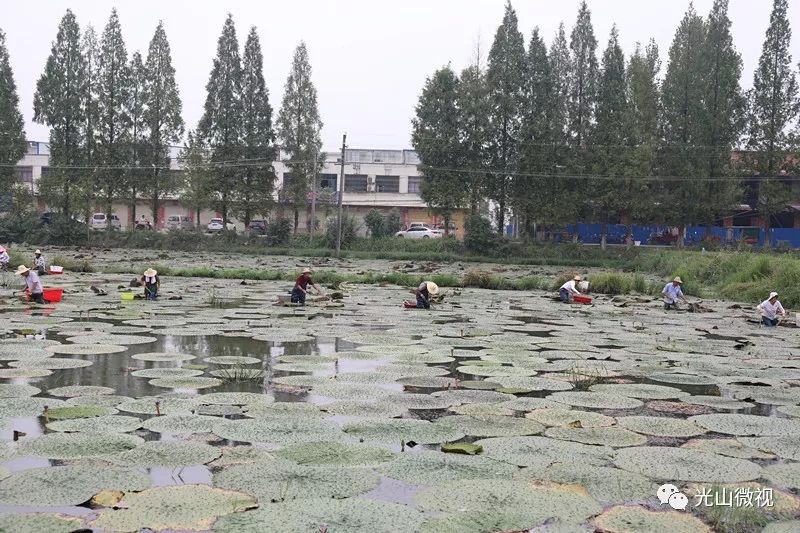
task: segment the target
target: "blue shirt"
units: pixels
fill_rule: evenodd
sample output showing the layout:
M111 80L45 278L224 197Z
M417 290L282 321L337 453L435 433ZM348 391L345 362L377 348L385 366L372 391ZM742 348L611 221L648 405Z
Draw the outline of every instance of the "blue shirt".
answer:
M662 292L664 296L664 302L672 304L677 303L678 299L683 297L683 295L680 284L676 285L670 281L664 288Z

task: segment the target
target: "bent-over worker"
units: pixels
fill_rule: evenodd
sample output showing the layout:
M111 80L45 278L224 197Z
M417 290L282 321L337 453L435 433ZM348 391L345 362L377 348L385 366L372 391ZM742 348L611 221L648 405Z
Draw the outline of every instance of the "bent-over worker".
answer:
M321 295L322 293L321 289L315 284L311 278L312 270L309 268L304 268L301 274L297 279L291 293L291 303L297 303L295 304L305 305L306 297L308 293L308 289L309 285L315 289L317 293Z
M786 312L778 298L778 293L774 291L770 293L769 298L757 306L758 311L760 311L762 322L765 326L772 327L777 326L779 322L778 316L776 315L780 314L782 319L786 317Z
M5 271L8 269L8 265L10 261L10 257L7 251L4 247L0 246L0 270Z
M156 300L158 295L158 291L160 287L160 280L156 270L152 268L148 268L143 274L140 280L144 288L144 295L147 300Z
M678 299L689 305L689 303L684 296L681 289L682 281L680 277L676 276L672 282L666 284L662 292L664 304L664 309L667 310L677 308Z
M431 298L437 296L439 291L438 285L429 281L423 281L414 291L416 298L416 307L419 308L430 309Z
M26 284L26 289L30 296L31 301L41 304L45 304L46 303L43 297L43 287L37 273L31 270L25 265L19 265L16 271L17 274L23 276Z
M45 266L45 260L40 250L38 248L34 253L34 259L33 268L40 276L46 273Z
M581 275L575 275L573 279L566 282L560 287L559 292L559 296L562 302L569 303L574 295L581 295L580 291L577 289L576 284L582 280Z

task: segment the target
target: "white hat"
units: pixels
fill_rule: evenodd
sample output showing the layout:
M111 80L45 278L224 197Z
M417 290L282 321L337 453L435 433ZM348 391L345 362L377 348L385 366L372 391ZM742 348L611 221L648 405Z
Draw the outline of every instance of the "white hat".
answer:
M581 279L582 279L580 275L575 275L573 279L575 281L581 281Z
M42 254L41 253L41 252L38 248L34 253L38 255Z
M439 293L439 289L438 285L432 282L426 282L427 288L430 295L436 295Z
M778 296L778 293L773 291L774 292L771 292L768 299L770 299L774 298Z
M21 275L27 273L30 269L26 266L24 265L20 265L17 267L16 274Z
M144 276L147 277L153 277L157 275L157 271L156 270L152 268L148 268L144 273Z
M306 267L306 268L303 269L302 273L305 274L309 273L308 274L312 273L312 271L311 269Z
M678 276L676 276L673 280L673 282L677 282L677 283L681 284L683 283L680 277Z

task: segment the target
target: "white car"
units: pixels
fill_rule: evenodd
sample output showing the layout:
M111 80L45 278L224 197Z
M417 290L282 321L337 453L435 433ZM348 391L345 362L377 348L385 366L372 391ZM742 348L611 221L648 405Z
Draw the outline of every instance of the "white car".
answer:
M92 230L104 230L108 228L107 217L105 213L96 213L92 215L90 222L90 226ZM117 214L111 214L111 228L117 230L121 229L121 222Z
M443 236L437 233L429 228L421 226L413 226L408 229L398 232L394 235L397 237L415 239L420 239L439 238Z
M225 229L229 231L235 231L236 227L234 223L228 222L223 224L223 218L212 218L206 227L209 232L217 232L221 231Z

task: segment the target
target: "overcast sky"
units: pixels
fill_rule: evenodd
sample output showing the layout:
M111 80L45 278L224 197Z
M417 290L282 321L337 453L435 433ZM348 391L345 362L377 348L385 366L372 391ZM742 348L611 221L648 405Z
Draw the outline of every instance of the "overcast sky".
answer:
M479 42L484 59L503 15L505 0L406 0L402 2L363 0L274 1L150 0L111 2L104 0L49 0L32 4L3 0L0 26L5 31L29 140L48 140L48 128L32 122L32 104L35 85L42 72L59 22L67 8L74 10L82 30L90 23L101 34L113 5L118 9L129 56L136 49L144 56L158 21L163 19L171 47L187 128L194 128L202 113L206 84L226 13L233 13L241 49L251 24L258 28L264 55L264 71L272 104L277 115L294 48L302 39L307 43L324 126L322 134L325 148L334 151L341 143L342 132L347 133L350 148L410 148L410 118L426 76L449 61L458 71L472 62ZM606 44L612 24L617 23L623 48L628 55L637 41L645 43L653 36L660 47L664 72L670 43L689 2L681 0L588 0L598 45L598 58ZM772 5L771 0L729 0L734 42L744 61L742 85L749 89L760 52ZM580 0L517 0L513 3L527 44L533 27L538 26L549 44L562 20L569 34L574 23ZM790 1L790 21L795 33L791 49L795 63L800 57L800 2ZM695 0L696 10L705 17L714 0Z

